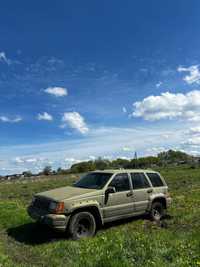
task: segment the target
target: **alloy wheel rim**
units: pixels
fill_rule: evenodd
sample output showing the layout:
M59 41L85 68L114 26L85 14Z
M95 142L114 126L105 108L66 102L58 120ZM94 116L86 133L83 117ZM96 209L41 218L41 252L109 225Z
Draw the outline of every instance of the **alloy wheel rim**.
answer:
M160 210L154 209L153 210L153 216L156 220L160 220L161 216L160 212L158 211Z

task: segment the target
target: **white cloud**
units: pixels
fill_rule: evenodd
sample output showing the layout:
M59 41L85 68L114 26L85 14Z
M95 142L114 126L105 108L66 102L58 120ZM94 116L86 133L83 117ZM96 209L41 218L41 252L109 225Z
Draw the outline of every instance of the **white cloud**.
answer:
M162 128L155 125L143 127L126 128L120 127L106 127L96 128L98 127L91 128L87 135L83 138L69 139L62 141L50 142L38 144L22 145L6 145L0 149L0 158L4 158L4 162L0 162L0 174L19 173L27 169L33 172L37 172L49 164L55 169L62 167L66 168L79 161L92 159L91 155L97 158L100 157L106 159L113 159L125 156L131 158L135 157L133 151L124 152L121 147L129 147L138 152L138 156L154 154L157 149L162 147L166 150L170 148L173 149L175 148L180 149L182 143L185 139L185 134L182 130L188 128L187 124L179 122L170 126L173 133L167 141L160 137L165 134L168 134L168 129L166 132L166 125ZM192 150L200 150L200 149L192 147ZM8 169L4 171L1 169L2 167ZM34 162L29 161L34 161L35 157L38 161ZM155 147L154 151L150 150ZM19 163L16 162L16 157Z
M152 147L146 150L148 156L150 153L152 155L156 155L161 152L165 151L167 149L164 147Z
M69 162L75 162L78 161L74 158L65 158L64 161Z
M152 95L145 98L141 101L136 102L133 104L134 110L132 115L135 117L141 117L146 120L153 121L163 119L171 119L178 118L185 119L191 121L200 121L200 91L195 90L189 92L185 94L181 93L173 93L167 92L160 94L162 95L154 96Z
M162 138L169 139L170 135L168 134L164 134L163 133Z
M68 94L68 90L66 88L60 87L49 87L44 90L44 91L49 94L53 95L57 97L61 97L69 95Z
M36 158L30 158L26 159L26 162L29 163L34 163L38 161L38 159Z
M126 107L122 107L122 109L123 113L127 113L127 111Z
M50 113L44 112L41 114L39 113L37 117L38 120L43 120L52 121L53 119L52 115L48 114Z
M188 72L190 73L183 78L183 79L186 83L191 84L195 83L200 84L200 73L199 66L197 65L193 65L187 68L179 66L177 70L179 71L177 72Z
M6 116L0 116L0 121L4 122L13 123L17 123L23 120L22 119L20 116L18 116L14 117L16 118L10 118Z
M17 172L19 173L23 171L29 170L33 172L33 173L37 173L41 171L44 167L48 165L52 165L54 162L46 157L39 157L35 155L30 155L28 156L18 156L11 161L13 163L14 163L12 174L13 173L15 169L15 173Z
M183 143L184 145L195 146L199 146L200 144L200 136L193 136L184 142Z
M196 126L198 127L191 127L188 132L188 134L195 135L200 135L200 126Z
M31 163L35 163L39 161L40 161L40 159L33 157L32 158L28 157L29 158L23 157L16 157L14 160L14 162L18 164Z
M20 157L16 157L14 161L19 164L24 163L24 160Z
M156 85L157 89L158 88L163 84L162 82L158 82Z
M200 146L200 127L198 126L194 127L192 127L187 131L185 132L186 136L185 140L181 143L185 146L193 147L197 147Z
M7 58L5 52L0 52L0 62L3 62L9 65L11 64L11 60Z
M65 112L62 118L63 125L61 125L61 127L65 127L67 125L72 128L77 130L78 131L83 134L87 133L90 130L85 122L84 118L77 112Z
M128 146L126 146L121 149L126 152L132 151L132 149Z

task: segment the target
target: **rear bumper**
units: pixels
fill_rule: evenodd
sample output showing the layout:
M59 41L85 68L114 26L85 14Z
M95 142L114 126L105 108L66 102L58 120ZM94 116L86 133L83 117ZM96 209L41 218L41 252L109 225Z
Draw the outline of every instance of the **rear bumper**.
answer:
M172 198L171 197L167 197L166 200L166 207L169 208L171 206L172 202Z
M54 229L62 232L66 230L69 219L69 216L68 216L61 214L48 214L43 211L37 209L32 206L29 206L27 210L28 213L31 218L44 224L45 224Z

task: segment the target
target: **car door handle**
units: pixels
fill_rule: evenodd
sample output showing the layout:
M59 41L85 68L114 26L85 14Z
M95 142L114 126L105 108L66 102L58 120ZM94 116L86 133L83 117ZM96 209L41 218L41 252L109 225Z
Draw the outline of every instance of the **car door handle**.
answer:
M148 189L147 192L148 193L152 193L154 191L152 189Z
M128 197L129 197L133 195L133 194L134 193L130 192L125 195Z

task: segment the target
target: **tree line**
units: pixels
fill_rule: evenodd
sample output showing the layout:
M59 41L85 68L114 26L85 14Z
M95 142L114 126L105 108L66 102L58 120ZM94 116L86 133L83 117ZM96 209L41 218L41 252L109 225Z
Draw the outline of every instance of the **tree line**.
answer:
M112 160L104 159L100 158L93 160L85 161L73 164L69 169L65 169L59 168L55 171L52 170L51 166L46 166L40 174L43 175L61 174L78 173L82 173L90 171L98 170L111 169L117 169L121 168L125 169L144 168L150 168L170 165L189 164L193 165L199 163L199 158L192 156L180 151L168 150L160 153L156 156L149 156L137 158L129 159L119 158Z

